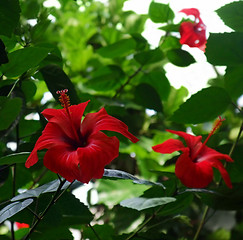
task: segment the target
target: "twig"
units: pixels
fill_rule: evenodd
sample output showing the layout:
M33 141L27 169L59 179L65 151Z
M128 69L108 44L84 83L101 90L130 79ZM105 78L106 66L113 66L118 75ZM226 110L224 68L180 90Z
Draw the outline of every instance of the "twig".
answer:
M120 88L115 92L117 93L113 96L113 100L115 98L122 92L126 85L128 85L133 78L141 71L143 66L140 66L133 74L129 76L126 82L120 86Z

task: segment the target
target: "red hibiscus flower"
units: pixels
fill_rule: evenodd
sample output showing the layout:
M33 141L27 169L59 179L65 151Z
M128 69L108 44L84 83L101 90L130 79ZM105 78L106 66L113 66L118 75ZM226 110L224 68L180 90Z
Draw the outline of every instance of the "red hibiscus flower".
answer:
M83 120L81 120L85 109L89 101L76 105L70 106L69 102L69 98L66 94L67 90L57 91L60 95L60 100L64 109L45 109L42 113L48 122L40 137L37 141L33 150L24 165L28 168L33 165L38 161L37 150L48 149L43 160L45 166L52 171L59 174L66 179L71 182L76 179L81 182L87 183L93 178L98 179L102 177L104 172L104 166L108 164L119 155L119 141L116 136L110 137L100 131L105 130L114 131L120 133L135 143L139 140L128 131L127 125L115 118L107 114L106 110L103 108L96 113L88 113Z
M17 229L25 228L29 228L30 227L29 224L16 222L15 224L16 224Z
M215 150L210 148L205 145L210 137L221 124L223 120L221 118L216 122L215 126L207 138L204 143L201 142L202 136L194 136L181 131L167 130L169 132L177 135L185 139L186 146L179 140L174 139L170 139L161 144L152 147L155 152L166 154L171 153L177 151L182 151L182 153L179 157L176 163L175 168L175 173L176 175L184 185L190 188L203 188L209 185L209 184L213 179L213 167L218 169L222 176L226 184L230 189L232 186L229 175L223 165L219 160L225 159L226 161L233 162L230 156L220 153Z
M180 36L181 34L180 42L181 44L185 44L191 47L196 47L205 52L206 44L207 40L206 39L206 27L202 20L201 20L199 11L195 8L191 8L187 9L184 9L179 12L181 12L185 13L187 15L192 15L196 18L194 22L182 22L180 28Z

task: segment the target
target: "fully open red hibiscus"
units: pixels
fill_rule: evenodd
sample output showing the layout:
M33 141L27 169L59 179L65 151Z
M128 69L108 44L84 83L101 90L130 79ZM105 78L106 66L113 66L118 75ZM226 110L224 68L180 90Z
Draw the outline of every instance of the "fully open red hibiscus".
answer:
M183 143L179 140L174 139L170 139L161 144L152 147L154 151L165 154L171 153L177 151L182 151L182 153L179 157L176 163L175 168L175 173L176 175L184 185L190 188L203 188L209 185L209 184L213 179L213 167L218 169L222 176L226 184L229 188L233 188L228 174L223 165L219 160L225 159L226 161L233 162L230 156L220 153L215 150L210 148L205 145L209 138L215 131L219 126L223 120L221 118L217 121L215 126L204 143L201 142L202 136L194 136L181 131L167 130L167 131L177 135L185 139L187 146L185 147Z
M187 15L192 15L196 18L194 22L185 21L187 22L182 22L180 28L180 33L181 37L180 42L181 44L185 44L191 47L196 47L202 50L203 51L205 51L207 39L206 41L206 27L202 20L201 20L199 11L195 8L191 8L187 9L184 9L179 12L181 12L185 13Z
M42 113L48 122L40 137L37 141L33 150L25 164L28 168L33 165L38 161L37 150L48 149L44 157L44 165L52 171L59 174L66 179L71 182L76 179L81 182L87 183L93 178L97 179L103 177L104 166L108 164L119 155L119 141L116 136L110 137L100 131L105 130L114 131L120 133L135 143L139 140L128 131L127 125L115 118L107 114L106 110L103 107L98 113L88 113L82 121L81 120L88 101L77 105L69 106L69 98L66 94L67 90L59 91L60 96L60 100L64 109L45 109Z

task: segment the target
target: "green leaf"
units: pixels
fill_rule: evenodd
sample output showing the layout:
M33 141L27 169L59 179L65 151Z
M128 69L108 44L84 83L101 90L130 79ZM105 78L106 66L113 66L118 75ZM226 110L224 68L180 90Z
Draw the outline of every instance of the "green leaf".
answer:
M171 9L168 4L157 3L157 2L152 1L149 7L149 13L148 13L151 20L156 23L164 23L170 21L168 20L173 20L174 16L174 12Z
M115 205L128 198L140 196L143 192L149 188L149 186L141 184L135 184L128 180L119 180L113 181L106 179L99 179L97 190L99 194L99 203L103 203L107 205Z
M193 124L206 122L214 119L225 111L231 100L229 96L226 91L222 88L216 87L210 87L202 90L191 96L186 102L181 105L177 111L176 110L170 120L180 123L191 123Z
M236 99L242 95L243 91L243 65L239 65L241 66L231 67L227 67L225 76L224 81L224 85L226 90L232 98Z
M116 42L110 45L98 49L97 53L106 58L114 58L126 56L132 52L136 47L136 42L133 38L129 38L127 39L123 39Z
M171 86L170 91L169 97L168 97L167 101L165 101L163 102L163 106L165 114L169 116L173 114L175 110L177 110L179 106L183 103L185 98L186 98L188 94L188 90L184 87L183 86L179 89L176 89Z
M55 93L57 92L55 91L66 89L68 89L68 95L70 96L70 100L71 104L76 104L80 103L79 97L77 95L74 85L66 74L59 66L52 64L50 64L40 69L40 71L44 79L49 90L58 103L59 101L59 95Z
M21 202L15 202L10 204L3 208L0 212L0 223L1 223L6 220L12 216L13 216L27 207L33 202L33 199L26 199L25 201Z
M34 82L32 81L22 81L21 84L21 88L24 93L26 101L27 102L31 100L32 100L32 99L35 94L37 90L37 88Z
M211 33L207 41L206 54L208 62L209 62L214 65L223 65L231 66L238 65L243 63L243 55L238 53L243 52L243 46L242 41L243 37L243 33L239 32L232 32L230 33Z
M153 87L154 87L157 92L159 95L161 100L165 100L168 98L170 91L170 84L164 72L162 71L158 71L158 70L156 71L152 71L146 74L146 73L140 78L139 82L149 84Z
M158 112L162 112L162 104L160 98L160 97L156 91L155 88L150 85L143 83L139 85L138 85L135 90L135 99L134 101L138 104L146 108L151 109L152 109Z
M103 225L94 225L92 230L89 226L85 227L84 228L82 232L82 237L83 235L84 239L97 239L96 233L98 235L100 239L110 240L114 240L115 239L113 235L114 234L114 230L111 225L105 224L101 224Z
M91 220L92 222L93 216L87 206L86 206L77 199L73 194L69 193L65 193L61 197L56 204L56 207L58 211L62 214L62 224L69 226L71 225L78 224L86 224L90 223Z
M15 29L19 21L20 13L21 12L18 0L7 0L3 1L0 1L0 35L4 35L10 37L11 37L11 35Z
M8 54L9 61L10 62L1 66L0 71L7 77L13 78L19 76L30 69L37 66L48 54L50 51L50 49L37 47L25 47L27 48L20 49L12 52Z
M150 208L158 206L165 205L172 202L176 201L176 199L171 197L153 198L147 198L140 197L136 198L128 199L122 201L120 204L121 206L138 210L139 211Z
M180 67L186 67L193 63L195 63L195 60L191 54L186 51L185 51L181 49L172 49L168 51L167 50L166 54L169 61L173 64Z
M30 154L29 152L20 152L22 153L17 153L8 155L0 158L0 165L4 165L5 164L9 165L17 163L24 163L27 159Z
M161 49L166 51L174 49L180 49L181 47L181 45L179 41L179 38L178 38L171 36L167 36L164 40L162 44L161 45Z
M233 184L233 188L231 189L225 186L220 187L217 191L218 194L202 193L200 194L202 202L206 204L210 207L214 209L221 210L239 210L243 208L243 186L242 182L237 184Z
M239 2L233 2L229 4L225 5L216 11L216 12L226 25L235 30L235 31L242 32L243 30L243 2L241 1L237 1Z
M60 180L58 179L53 181L52 181L37 188L28 190L12 198L11 201L16 201L32 197L38 197L42 194L51 192L55 192L58 188L60 184ZM66 189L70 184L70 182L66 182L63 186L62 189Z
M145 65L155 63L163 60L164 59L164 55L161 49L157 48L153 50L149 50L141 52L135 55L134 54L134 59L139 63L144 66Z
M0 120L1 118L0 125L0 130L4 130L10 127L11 123L12 124L19 114L21 110L22 105L22 101L21 98L13 98L11 99L6 97L0 96Z
M109 65L101 68L94 72L93 78L92 78L86 82L85 86L89 88L93 89L97 91L107 91L114 90L120 87L122 83L125 76L125 74L122 69L118 66L114 65Z
M177 214L181 214L181 213L184 209L188 208L193 200L193 194L191 193L185 193L178 195L174 198L176 198L176 201L170 203L164 206L162 211L158 215L165 216Z
M139 179L136 177L126 172L118 170L106 169L104 171L103 177L111 178L126 179L133 180L133 183L139 184L152 185L156 185L161 187L164 188L163 184L149 181L145 180Z

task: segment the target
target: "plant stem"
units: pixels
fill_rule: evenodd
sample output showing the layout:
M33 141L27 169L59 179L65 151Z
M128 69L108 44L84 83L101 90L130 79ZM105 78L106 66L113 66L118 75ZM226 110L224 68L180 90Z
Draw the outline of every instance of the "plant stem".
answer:
M158 213L164 206L163 204L162 206L161 206L155 211L153 215L150 216L139 228L124 240L129 240L131 239L146 226Z
M62 180L64 181L61 181L59 186L57 190L53 196L51 200L45 209L39 217L31 228L29 232L25 237L24 240L27 240L33 232L37 226L47 213L52 206L53 205L54 205L59 198L59 193L61 190L66 181L67 180Z
M88 224L91 229L95 235L98 240L102 240L101 239L95 230L90 223Z
M122 92L126 85L128 85L133 78L141 71L143 66L140 66L133 74L128 77L127 81L123 84L121 86L116 92L117 93L113 96L113 100L115 98Z
M204 211L201 221L194 237L193 240L197 240L197 239L204 224L206 216L208 212L209 208L207 205L204 210Z

